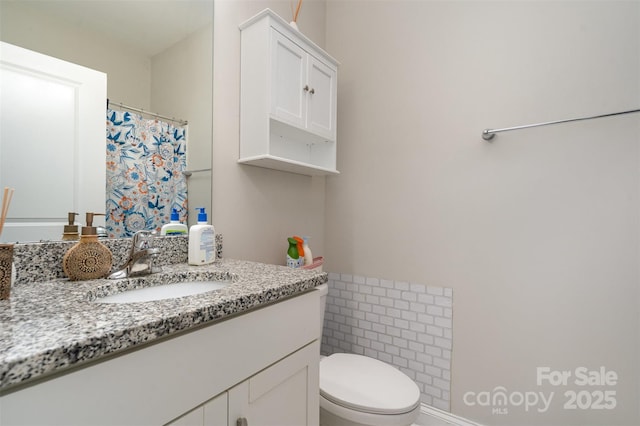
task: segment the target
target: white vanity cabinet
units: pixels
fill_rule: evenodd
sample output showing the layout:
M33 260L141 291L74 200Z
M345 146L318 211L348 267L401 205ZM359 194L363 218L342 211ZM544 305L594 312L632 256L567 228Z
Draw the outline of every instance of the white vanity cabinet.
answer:
M319 391L317 387L317 368L308 361L314 358L314 353L319 353L319 344L311 344L280 361L218 396L171 422L166 426L236 426L242 423L242 419L249 425L278 425L282 426L317 425L318 419ZM314 383L313 388L308 385Z
M55 425L226 425L235 426L239 419L246 419L248 425L319 425L319 344L317 335L319 326L319 300L317 291L310 292L204 327L177 335L126 353L63 372L0 393L0 425L40 424Z
M224 426L228 424L228 411L227 407L228 403L228 393L224 392L211 400L183 415L165 426Z
M338 173L336 169L336 145L337 61L271 11L267 9L241 25L241 48L240 163L249 164L309 175L322 175Z

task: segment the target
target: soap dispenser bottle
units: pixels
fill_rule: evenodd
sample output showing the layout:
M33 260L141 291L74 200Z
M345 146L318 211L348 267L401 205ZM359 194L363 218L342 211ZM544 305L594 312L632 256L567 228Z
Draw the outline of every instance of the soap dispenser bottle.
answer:
M79 240L78 225L75 224L75 218L79 213L69 212L68 215L68 225L65 225L62 237L62 241L75 241Z
M216 258L215 241L215 231L213 225L208 224L205 208L197 208L199 211L197 224L190 226L188 242L188 263L191 265L202 265L214 262Z
M184 224L179 221L179 214L177 209L173 208L172 210L170 223L165 224L161 228L161 235L171 236L184 235L188 235L188 227Z
M68 250L63 258L63 270L70 280L88 280L106 277L112 267L112 254L108 248L98 240L97 228L93 226L93 216L105 214L91 213L86 213L86 226L82 227L82 232L80 236L80 241Z

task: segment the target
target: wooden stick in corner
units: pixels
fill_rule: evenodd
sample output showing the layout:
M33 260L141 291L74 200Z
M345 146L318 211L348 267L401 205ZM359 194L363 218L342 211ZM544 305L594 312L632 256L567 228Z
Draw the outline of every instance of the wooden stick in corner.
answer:
M6 219L13 194L14 190L13 188L5 187L2 200L2 208L0 212L0 234L1 236Z

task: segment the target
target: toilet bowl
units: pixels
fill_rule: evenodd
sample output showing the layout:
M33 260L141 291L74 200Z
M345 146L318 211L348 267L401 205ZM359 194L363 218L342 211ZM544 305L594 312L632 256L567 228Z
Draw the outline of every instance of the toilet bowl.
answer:
M390 365L372 358L355 354L336 353L327 357L322 357L320 363L320 426L408 426L415 422L420 413L420 391L416 383L403 373ZM316 288L321 292L320 299L321 303L320 310L323 320L328 285L324 284Z

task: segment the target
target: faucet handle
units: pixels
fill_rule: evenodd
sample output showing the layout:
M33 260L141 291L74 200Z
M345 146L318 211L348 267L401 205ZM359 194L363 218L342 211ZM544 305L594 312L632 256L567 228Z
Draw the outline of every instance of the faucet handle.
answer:
M146 231L146 233L143 238L147 243L147 248L153 247L153 242L154 244L155 239L158 235L157 229L152 231Z
M134 256L137 251L145 249L149 247L149 244L147 240L150 231L144 230L140 230L135 232L132 238L131 246L130 248L129 259L133 259Z
M136 249L143 249L149 247L149 243L158 231L141 230L136 232L133 236L132 247Z

